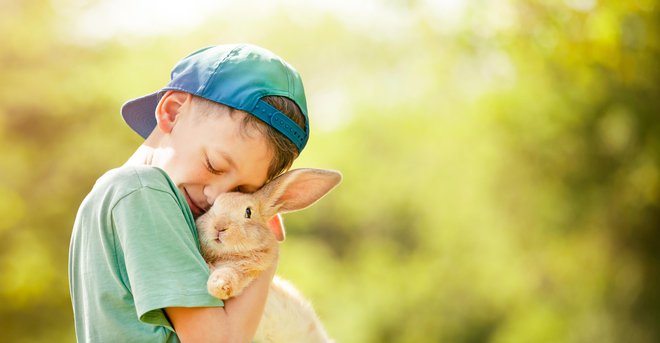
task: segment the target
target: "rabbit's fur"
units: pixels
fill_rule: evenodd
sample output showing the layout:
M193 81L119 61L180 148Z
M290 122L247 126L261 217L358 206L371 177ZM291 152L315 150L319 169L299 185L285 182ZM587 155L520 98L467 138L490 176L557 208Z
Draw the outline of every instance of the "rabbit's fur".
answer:
M296 169L283 174L252 194L236 193L224 193L217 198L209 211L198 219L197 223L203 256L209 265L211 272L207 285L210 294L221 299L227 299L240 294L244 288L275 261L277 240L284 240L284 232L279 214L298 210L308 207L326 194L341 181L341 174L334 171L315 169ZM286 343L305 342L330 342L312 307L291 284L275 276L271 284L265 309L255 337L256 342Z

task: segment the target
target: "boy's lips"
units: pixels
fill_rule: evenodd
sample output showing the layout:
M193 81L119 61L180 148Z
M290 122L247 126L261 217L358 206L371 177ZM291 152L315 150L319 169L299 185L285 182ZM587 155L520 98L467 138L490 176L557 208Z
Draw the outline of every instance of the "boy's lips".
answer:
M183 188L185 198L190 208L194 215L199 216L200 216L206 212L206 211L199 206L194 202L189 194L185 188Z

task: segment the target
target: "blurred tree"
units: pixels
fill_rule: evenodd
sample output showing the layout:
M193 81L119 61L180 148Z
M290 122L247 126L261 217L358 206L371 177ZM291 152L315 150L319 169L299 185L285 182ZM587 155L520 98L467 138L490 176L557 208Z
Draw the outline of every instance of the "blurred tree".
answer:
M100 173L123 162L141 141L118 118L121 102L161 87L174 61L200 45L248 40L274 49L301 70L309 98L313 139L296 165L336 168L346 175L343 185L309 210L286 216L290 236L283 247L280 274L292 280L315 304L330 333L340 342L404 342L427 341L468 342L654 342L660 340L660 290L658 208L660 203L659 18L656 2L506 0L454 2L383 2L365 16L283 3L256 14L251 6L229 5L218 16L243 20L201 22L195 31L156 37L126 37L84 42L68 37L69 19L60 9L68 1L2 1L0 21L0 175L0 327L6 340L18 342L73 341L73 326L67 284L67 245L76 209Z

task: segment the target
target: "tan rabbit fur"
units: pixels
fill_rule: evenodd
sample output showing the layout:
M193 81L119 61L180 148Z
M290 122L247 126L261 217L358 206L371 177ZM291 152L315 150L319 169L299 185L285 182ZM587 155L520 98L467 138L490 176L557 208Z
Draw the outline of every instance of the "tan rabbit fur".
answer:
M207 213L200 217L197 221L202 253L211 271L207 286L210 294L224 300L240 294L244 288L273 263L277 257L277 241L284 238L283 227L279 225L273 226L274 219L280 219L278 213L295 211L308 207L333 189L341 180L341 173L319 169L296 169L283 174L254 193L248 194L234 192L221 194ZM270 287L267 303L255 338L256 342L288 343L303 342L329 342L327 335L311 306L290 283L275 277Z
M264 217L259 215L259 211L253 195L238 193L225 193L217 199L209 211L197 220L203 256L209 265L211 273L208 283L208 291L214 296L223 300L238 295L251 281L272 264L276 257L276 248L277 242ZM250 218L244 218L248 206L253 214Z

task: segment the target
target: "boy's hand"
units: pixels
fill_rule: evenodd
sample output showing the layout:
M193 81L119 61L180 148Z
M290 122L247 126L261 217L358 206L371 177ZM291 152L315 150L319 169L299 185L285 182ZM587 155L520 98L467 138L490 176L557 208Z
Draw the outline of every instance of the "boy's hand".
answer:
M263 312L268 294L268 290L276 271L279 260L279 245L274 246L276 257L272 265L261 273L251 284L247 286L241 294L225 301L225 307L174 307L166 308L165 311L181 342L247 342L251 340L255 333Z

